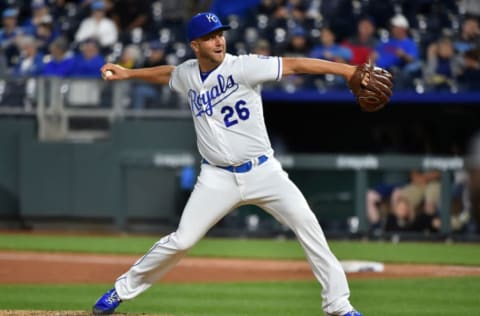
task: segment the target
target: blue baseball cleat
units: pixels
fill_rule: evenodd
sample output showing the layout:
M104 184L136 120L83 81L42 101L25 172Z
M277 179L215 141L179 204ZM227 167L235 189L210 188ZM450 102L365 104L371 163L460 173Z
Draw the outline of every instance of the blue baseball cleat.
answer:
M96 315L107 315L112 314L115 310L120 304L122 302L117 293L114 287L108 291L101 297L98 300L95 304L92 309L93 314Z
M347 313L342 315L338 314L327 314L327 316L364 316L359 312L354 310L352 311L351 311Z

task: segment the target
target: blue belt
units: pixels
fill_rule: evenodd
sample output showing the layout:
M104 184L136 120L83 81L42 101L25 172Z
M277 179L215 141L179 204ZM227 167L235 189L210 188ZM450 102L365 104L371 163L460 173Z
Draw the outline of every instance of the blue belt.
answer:
M240 165L234 166L216 166L216 167L229 171L233 173L244 173L250 171L254 165L252 160L250 160ZM259 163L256 165L260 165L264 163L268 160L268 156L264 155L262 155L254 159ZM202 163L206 164L210 164L207 160L203 159L202 158Z

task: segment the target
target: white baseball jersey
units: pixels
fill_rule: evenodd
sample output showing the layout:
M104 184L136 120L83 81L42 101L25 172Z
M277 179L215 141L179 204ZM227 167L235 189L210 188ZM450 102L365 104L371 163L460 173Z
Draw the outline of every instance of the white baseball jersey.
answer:
M212 164L221 166L236 165L262 155L271 156L273 153L264 122L262 101L260 91L262 82L281 79L282 69L282 62L280 57L271 57L256 55L250 55L234 56L227 53L224 60L215 70L211 71L207 78L202 82L198 60L189 60L176 67L172 74L170 82L170 87L188 99L194 121L197 137L197 146L202 157Z

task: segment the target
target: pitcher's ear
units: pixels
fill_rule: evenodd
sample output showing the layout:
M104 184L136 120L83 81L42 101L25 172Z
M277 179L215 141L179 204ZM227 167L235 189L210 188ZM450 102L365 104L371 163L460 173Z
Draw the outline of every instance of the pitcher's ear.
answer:
M190 46L194 52L198 52L199 46L198 42L196 41L191 41L190 44Z

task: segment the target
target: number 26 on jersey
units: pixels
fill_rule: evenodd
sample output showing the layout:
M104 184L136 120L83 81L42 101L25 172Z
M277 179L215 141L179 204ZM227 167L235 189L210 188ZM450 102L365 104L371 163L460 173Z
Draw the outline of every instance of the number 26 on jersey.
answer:
M250 116L250 112L246 106L246 102L244 100L240 100L236 102L234 107L232 107L228 105L223 106L221 109L221 113L225 115L223 119L226 127L228 128L239 123L239 119L243 121L247 120Z

